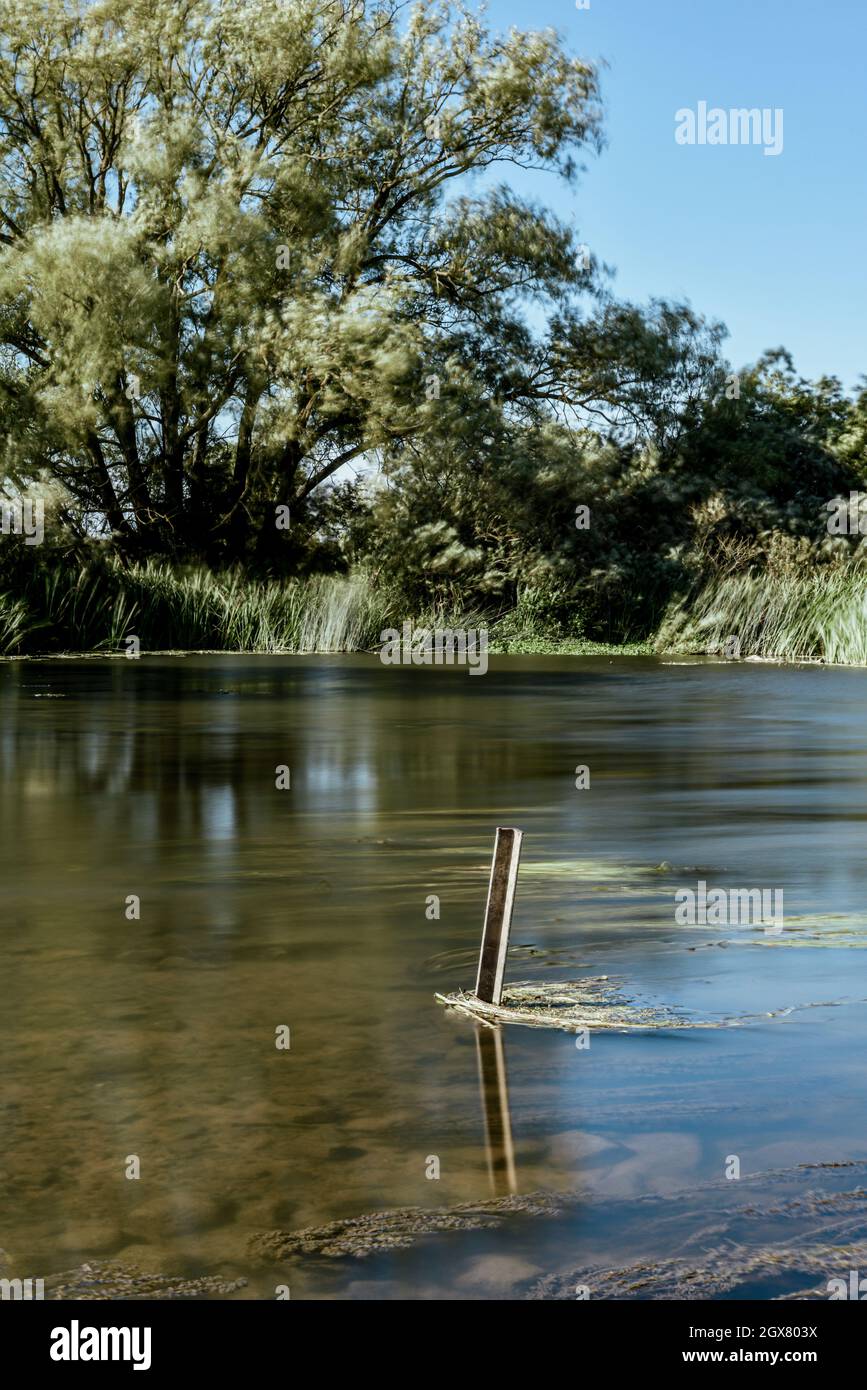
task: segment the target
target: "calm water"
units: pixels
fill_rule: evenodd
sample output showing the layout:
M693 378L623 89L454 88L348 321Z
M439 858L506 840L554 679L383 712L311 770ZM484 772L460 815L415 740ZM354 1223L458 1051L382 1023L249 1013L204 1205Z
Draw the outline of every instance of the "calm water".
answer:
M729 1248L823 1247L867 1238L860 1193L867 1159L863 1054L867 1043L867 672L641 659L499 658L483 679L452 670L384 668L373 658L215 657L2 663L2 860L0 1158L3 1191L1 1243L16 1274L45 1275L109 1258L172 1274L246 1277L246 1296L271 1298L281 1282L297 1297L447 1297L562 1296L583 1270L607 1271L707 1252L718 1271ZM712 1028L593 1035L585 1051L566 1033L512 1027L479 1041L474 1024L439 1007L433 992L472 986L493 830L499 822L526 830L509 977L534 980L609 974L637 1004L667 1005ZM557 1219L514 1214L488 1230L442 1232L368 1259L299 1257L262 1265L247 1250L256 1231L299 1229L399 1206L437 1207L541 1190L573 1194ZM673 892L701 879L714 886L783 888L786 928L675 925ZM768 1297L847 1272L852 1258L822 1255L810 1279L801 1267L743 1276ZM576 765L590 765L590 790L575 789ZM275 789L276 766L291 768L291 790ZM275 1048L275 1029L290 1028L290 1050ZM740 1159L741 1181L725 1180L730 1156ZM140 897L140 920L126 919L128 897ZM138 1181L125 1177L131 1155L141 1161Z

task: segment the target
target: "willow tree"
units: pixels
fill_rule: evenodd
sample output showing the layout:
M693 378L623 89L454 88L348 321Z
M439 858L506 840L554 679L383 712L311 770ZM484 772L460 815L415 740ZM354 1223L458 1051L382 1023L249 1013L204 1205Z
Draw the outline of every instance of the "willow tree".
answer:
M593 276L568 230L490 175L471 185L466 176L500 165L538 166L572 179L582 150L600 141L596 75L591 67L566 55L554 32L491 34L471 12L423 0L411 8L334 0L0 0L0 401L4 472L20 486L42 476L64 485L79 527L112 532L121 551L230 558L251 550L274 525L275 509L301 505L347 462L425 431L438 411L465 408L456 398L476 369L497 376L527 343L520 307L530 294L558 299Z

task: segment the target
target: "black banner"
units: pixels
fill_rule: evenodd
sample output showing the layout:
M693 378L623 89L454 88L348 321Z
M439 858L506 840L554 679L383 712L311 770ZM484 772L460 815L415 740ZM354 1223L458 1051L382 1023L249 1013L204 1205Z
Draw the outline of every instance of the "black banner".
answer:
M290 1374L323 1352L322 1336L354 1328L361 1309L358 1304L251 1300L231 1303L145 1302L5 1302L0 1305L4 1355L22 1368L61 1377L93 1375L102 1370L143 1376L188 1371L243 1372L246 1377L268 1366ZM863 1339L862 1315L833 1301L680 1303L580 1301L570 1311L536 1312L517 1325L512 1311L501 1346L515 1346L516 1338L554 1329L574 1339L575 1376L593 1353L613 1358L610 1368L652 1374L677 1369L700 1376L710 1367L758 1366L773 1370L801 1366L825 1373L851 1363ZM496 1305L442 1303L418 1311L437 1341L454 1326L460 1331L467 1317L497 1318ZM364 1304L364 1330L370 1332L370 1305ZM334 1340L328 1340L328 1359L333 1372ZM373 1315L389 1327L387 1309ZM401 1326L405 1326L408 1307L401 1305Z

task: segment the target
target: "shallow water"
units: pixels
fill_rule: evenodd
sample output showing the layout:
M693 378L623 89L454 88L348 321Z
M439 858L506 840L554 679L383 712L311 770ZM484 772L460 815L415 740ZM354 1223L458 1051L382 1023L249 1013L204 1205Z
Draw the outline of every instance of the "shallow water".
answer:
M612 1270L657 1266L700 1248L764 1250L779 1240L819 1251L808 1271L785 1259L770 1279L746 1262L741 1286L774 1298L817 1284L816 1263L844 1277L867 1230L861 1191L866 1153L863 1055L867 1035L867 671L628 659L495 658L483 679L458 670L385 668L373 658L204 657L8 662L1 664L3 884L0 1155L4 1199L0 1242L16 1275L41 1277L106 1258L172 1274L246 1277L246 1297L272 1297L282 1284L296 1297L560 1297L582 1278L602 1296L650 1296L671 1272L658 1269L632 1295L605 1283ZM508 977L536 982L607 975L622 999L713 1027L591 1033L589 1049L563 1033L514 1026L480 1039L473 1021L442 1009L433 994L472 986L495 825L520 825L526 834ZM405 1248L342 1258L295 1254L264 1262L248 1249L257 1231L295 1231L394 1207L443 1207L543 1189L570 1196L557 1218L516 1212L478 1228L412 1235ZM783 889L785 927L676 925L673 893L702 879L714 887ZM793 1220L779 1205L792 1187L812 1194ZM590 790L575 789L576 765L590 765ZM291 768L291 790L275 789L276 766ZM140 921L126 918L128 896L141 898ZM732 1155L740 1160L741 1181L724 1177ZM290 1028L290 1050L274 1046L279 1027ZM126 1178L130 1156L140 1159L140 1178Z

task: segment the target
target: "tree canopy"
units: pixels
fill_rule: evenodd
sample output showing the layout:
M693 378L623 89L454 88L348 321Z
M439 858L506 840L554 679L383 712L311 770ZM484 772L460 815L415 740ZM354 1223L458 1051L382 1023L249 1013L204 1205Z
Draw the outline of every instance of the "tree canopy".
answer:
M867 479L867 389L851 398L834 378L803 382L783 348L734 374L722 355L726 329L681 302L624 303L612 293L609 270L568 225L517 191L527 168L572 181L603 142L599 73L550 31L494 33L471 10L440 0L186 0L0 0L0 470L7 491L41 489L55 500L57 555L179 562L277 577L359 567L411 606L526 613L562 632L621 637L649 632L667 603L715 565L841 561L861 542L826 532L828 502ZM57 565L7 546L2 565L32 577Z
M485 389L527 406L550 395L557 348L534 343L521 309L534 295L565 308L569 295L593 289L597 268L581 259L572 231L489 176L483 189L468 187L466 175L510 165L541 167L574 179L580 156L601 142L598 77L591 66L567 55L553 32L492 35L474 15L450 3L422 0L410 7L332 0L0 0L0 405L5 471L19 486L48 475L72 498L66 520L83 530L111 530L121 550L225 560L276 544L275 506L302 504L349 460L423 435L443 406L430 380L486 375Z

